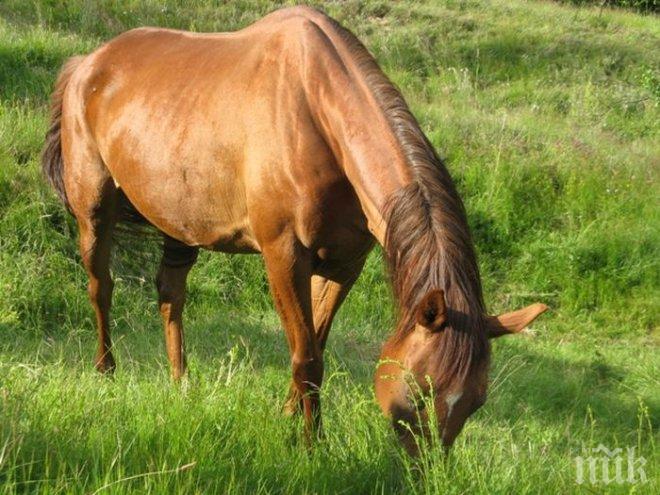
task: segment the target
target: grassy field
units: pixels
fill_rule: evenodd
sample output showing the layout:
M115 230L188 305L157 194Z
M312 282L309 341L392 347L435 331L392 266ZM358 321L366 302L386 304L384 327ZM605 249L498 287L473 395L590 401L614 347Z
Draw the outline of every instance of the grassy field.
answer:
M260 258L204 253L191 275L186 315L190 378L183 391L170 384L154 287L155 242L120 247L113 266L116 284L112 321L118 369L114 380L103 379L92 368L95 334L73 222L40 177L38 159L47 123L47 100L60 64L70 55L88 52L105 40L135 25L158 25L202 31L233 31L277 7L265 1L174 1L1 0L0 5L0 493L574 493L659 493L660 489L656 443L660 406L658 320L660 313L660 218L658 176L660 168L660 19L622 10L588 9L552 2L486 1L404 2L368 1L327 2L323 8L357 33L404 93L427 134L446 159L466 203L480 259L488 307L495 313L541 299L553 308L534 325L536 336L504 339L495 343L490 400L471 420L447 459L431 448L415 464L399 449L372 396L371 377L381 344L392 327L393 311L380 251L376 249L336 321L326 354L327 376L323 393L327 439L309 455L297 439L302 428L279 415L289 380L288 354L282 331L270 301ZM601 443L611 449L632 447L646 459L646 484L577 485L574 457Z

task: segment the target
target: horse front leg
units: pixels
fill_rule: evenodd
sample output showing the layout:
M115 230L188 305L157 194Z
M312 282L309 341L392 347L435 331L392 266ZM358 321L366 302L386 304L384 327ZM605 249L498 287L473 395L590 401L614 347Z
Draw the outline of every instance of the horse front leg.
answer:
M361 256L350 262L332 267L326 267L322 275L316 274L311 277L311 295L315 333L322 353L324 352L327 340L334 317L342 303L357 279L364 265L366 256ZM297 414L302 410L302 398L294 382L292 382L283 409L284 415L291 416Z
M156 280L159 302L159 307L163 322L167 353L171 368L171 375L174 381L179 381L186 371L186 365L182 318L185 301L187 276L198 256L198 248L188 246L166 236L163 245L163 255Z
M300 244L294 236L280 235L276 240L261 247L265 262L269 283L274 302L284 328L290 348L293 385L301 398L305 424L305 436L309 445L321 428L321 407L319 394L323 376L323 364L321 347L314 330L311 302L311 255Z

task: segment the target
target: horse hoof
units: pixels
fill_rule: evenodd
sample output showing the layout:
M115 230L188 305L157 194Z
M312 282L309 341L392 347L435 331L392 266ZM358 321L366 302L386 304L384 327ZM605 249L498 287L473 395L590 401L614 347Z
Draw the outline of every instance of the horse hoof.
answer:
M96 360L95 365L97 371L104 375L112 375L116 368L116 364L113 357L110 355L106 355L101 358Z

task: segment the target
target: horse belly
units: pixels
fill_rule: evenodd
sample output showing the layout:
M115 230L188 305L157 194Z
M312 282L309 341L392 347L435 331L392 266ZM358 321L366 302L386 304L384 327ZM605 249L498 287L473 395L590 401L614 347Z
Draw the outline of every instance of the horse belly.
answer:
M206 189L197 189L193 188L184 188L178 193L169 194L166 201L149 203L137 208L148 221L168 235L189 245L198 246L217 251L241 253L259 252L259 246L252 233L244 206L237 198L222 194L223 187L215 187L212 197ZM133 202L130 193L127 193L128 198Z
M259 252L259 246L253 235L249 224L244 190L238 158L234 156L228 147L206 143L204 147L194 139L187 145L188 151L171 152L177 159L166 159L138 161L135 157L145 156L133 149L133 153L114 153L107 164L116 182L139 212L153 225L170 236L186 244L227 252Z

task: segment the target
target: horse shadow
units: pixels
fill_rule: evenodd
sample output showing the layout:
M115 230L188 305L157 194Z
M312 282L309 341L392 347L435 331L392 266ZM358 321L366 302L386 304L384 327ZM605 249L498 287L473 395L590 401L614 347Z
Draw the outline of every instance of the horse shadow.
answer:
M604 429L600 432L609 435L625 436L636 435L640 424L640 400L648 407L650 420L655 424L659 418L660 409L656 398L642 394L638 397L630 391L626 382L627 370L609 362L596 350L584 350L584 355L579 358L561 356L538 351L536 347L526 342L502 342L494 345L492 377L490 405L487 401L484 411L487 420L505 426L524 424L527 420L561 429L576 426L583 427L586 420Z

